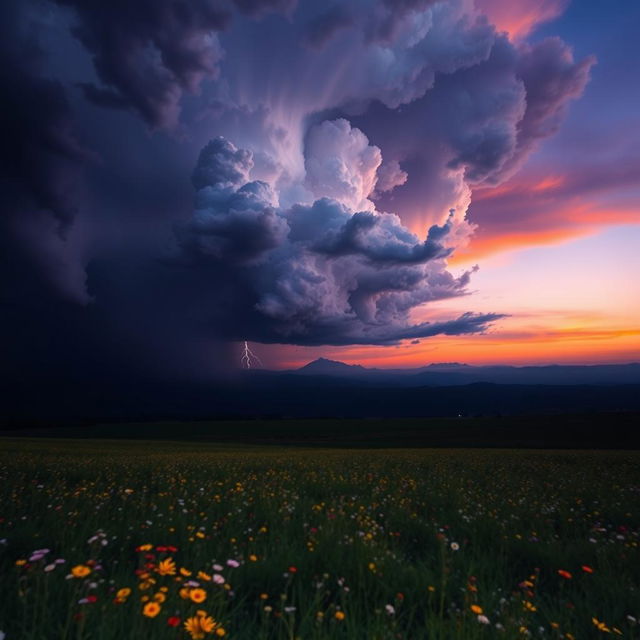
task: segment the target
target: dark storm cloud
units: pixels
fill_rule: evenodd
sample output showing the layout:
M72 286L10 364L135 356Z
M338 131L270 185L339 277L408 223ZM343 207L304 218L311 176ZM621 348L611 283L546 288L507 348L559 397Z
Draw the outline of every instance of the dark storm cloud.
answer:
M469 281L469 272L456 278L448 272L442 259L453 251L443 244L456 224L452 213L444 225L432 225L423 243L404 226L396 215L371 211L354 212L333 198L323 197L308 205L300 203L286 210L278 207L275 193L266 182L247 181L254 162L250 151L238 149L226 140L218 138L205 145L194 173L196 208L190 221L176 228L180 252L175 261L198 272L207 271L212 291L222 274L239 284L237 299L227 318L219 317L216 331L234 340L247 339L264 342L284 342L307 345L330 344L392 344L406 338L424 337L441 333L471 333L485 330L490 322L502 317L496 314L466 315L450 322L411 324L410 310L426 302L464 294ZM351 152L368 157L366 139L343 120L318 130L329 137L327 145L317 139L313 157L323 166L322 149L331 155L337 130ZM344 171L324 173L322 185L330 194L335 188L329 183L344 184ZM366 163L360 163L359 170L367 176L372 168ZM352 166L349 181L361 184ZM369 184L370 191L375 186L375 178ZM358 197L367 197L366 189Z
M96 72L103 86L87 83L81 83L86 98L103 107L134 109L152 128L173 127L178 123L182 93L197 91L204 77L214 78L218 73L218 64L223 54L216 33L228 27L233 17L232 4L222 0L69 0L55 0L59 5L73 8L77 20L71 31L91 54ZM272 11L288 11L296 5L294 0L234 0L234 4L244 14L256 17Z
M3 134L0 162L2 178L1 202L4 214L18 214L36 210L45 210L55 217L59 234L64 235L73 221L77 210L76 185L80 163L87 160L90 155L82 146L74 130L73 117L65 89L61 83L43 75L42 64L45 55L31 29L28 16L24 14L18 2L5 2L0 10L0 83L3 88L3 98L0 119Z
M353 24L354 18L349 8L340 4L334 4L319 15L310 20L305 27L305 34L308 42L312 47L320 48L340 30Z

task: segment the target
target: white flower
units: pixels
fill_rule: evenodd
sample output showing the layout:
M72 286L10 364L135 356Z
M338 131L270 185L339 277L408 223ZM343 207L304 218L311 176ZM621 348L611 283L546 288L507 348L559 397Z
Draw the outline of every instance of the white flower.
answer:
M458 551L460 547L460 545L456 542L451 542L450 546L453 551Z
M223 566L219 564L215 563L217 564L213 564L213 569L218 572L222 571L223 570Z
M388 615L394 615L395 613L395 609L391 604L387 604L386 606L385 604L385 609Z
M212 578L213 582L216 584L224 584L225 580L223 576L219 574L214 574Z
M286 613L292 613L296 611L296 607L294 606L288 606L283 608Z
M490 622L488 618L485 615L481 614L477 616L478 623L479 622L486 625L489 624L490 624Z

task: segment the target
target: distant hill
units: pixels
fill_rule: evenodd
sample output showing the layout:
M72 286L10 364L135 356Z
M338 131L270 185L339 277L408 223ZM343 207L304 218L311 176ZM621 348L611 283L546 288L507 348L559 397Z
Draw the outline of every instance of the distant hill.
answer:
M351 365L338 361L323 358L319 358L296 370L297 373L301 374L324 375L357 375L361 373L365 373L369 370L360 365Z
M509 384L582 385L605 385L636 384L640 383L640 363L613 365L557 365L535 366L475 366L459 363L434 363L422 367L405 369L391 369L369 368L359 365L351 365L337 361L319 358L298 369L284 372L272 372L290 375L313 375L352 379L369 384L400 386L436 386L465 385L477 383Z

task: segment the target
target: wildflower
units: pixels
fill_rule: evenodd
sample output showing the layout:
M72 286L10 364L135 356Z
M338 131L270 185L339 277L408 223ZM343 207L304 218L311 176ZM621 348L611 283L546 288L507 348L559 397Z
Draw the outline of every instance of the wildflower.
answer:
M215 623L214 619L203 611L198 611L196 615L189 618L183 623L186 630L191 636L192 640L202 640L206 634L211 633L215 627Z
M266 593L261 593L259 597L261 600L265 600L268 599L268 594Z
M199 571L197 575L197 576L200 580L207 581L211 581L212 579L211 575L208 574L202 571Z
M452 542L450 545L450 547L453 551L457 551L460 549L460 545L456 542Z
M223 570L223 566L219 564L213 564L213 569L218 572L219 572Z
M394 615L395 613L395 609L391 604L387 604L386 606L385 604L385 609L388 615Z
M472 612L478 615L479 615L483 613L483 608L476 604L472 604L470 608Z
M249 554L249 560L252 562L256 562L258 558L257 557L255 554L251 554L250 556Z
M91 569L85 565L77 565L71 569L72 575L77 578L81 578L85 577L91 573Z
M192 575L192 572L183 567L179 569L179 571L182 576L188 577Z
M435 586L431 585L429 585L427 589L428 589L428 591L432 593L436 591L436 590Z
M226 634L226 632L224 628L222 627L218 627L215 632L218 637L224 637Z
M161 575L176 575L176 567L175 563L172 558L167 558L167 559L160 561L157 568L157 572Z
M484 615L478 615L477 618L478 622L485 625L490 624L490 622L488 618Z
M116 596L116 597L120 599L124 599L128 597L131 593L131 589L129 588L122 588L117 591Z
M298 571L297 567L296 567L292 565L288 568L288 572L294 574Z
M239 566L239 562L235 560L231 559L230 559L228 560L227 561L227 566L234 568L240 567Z
M214 574L213 577L213 582L216 584L224 584L225 580L223 576L219 574Z
M27 560L23 559L20 559L15 562L16 567L17 566L23 566L27 564Z
M44 569L45 572L49 572L53 571L56 567L57 565L54 563L52 563L45 566Z
M177 627L180 623L180 618L176 616L172 616L167 619L167 625L173 627Z
M588 573L590 574L594 572L593 568L590 568L592 567L586 565L582 565L581 568L583 572Z
M286 613L293 613L296 611L296 607L294 606L288 606L283 608Z
M146 604L143 608L143 615L150 618L154 618L159 614L161 610L161 606L157 602L151 601Z
M592 620L593 624L595 625L597 629L606 633L610 633L611 631L606 625L605 623L598 620L597 618L593 617Z
M340 621L344 620L346 616L345 616L344 612L340 611L336 611L334 616L336 620Z
M195 588L190 591L189 596L192 601L196 603L201 603L206 599L207 595L205 590L200 588Z
M572 578L572 574L568 571L562 569L558 569L558 574L562 577L566 579L570 579Z
M157 602L162 603L166 601L166 596L163 592L158 592L153 596L153 600Z

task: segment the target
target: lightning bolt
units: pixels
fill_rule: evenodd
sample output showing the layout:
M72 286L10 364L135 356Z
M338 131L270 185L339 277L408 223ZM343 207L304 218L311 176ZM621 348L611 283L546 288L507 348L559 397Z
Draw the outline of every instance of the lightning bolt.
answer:
M248 345L247 341L244 341L244 349L243 354L241 358L241 362L242 368L248 369L252 368L252 362L257 363L260 367L264 366L258 356L252 352Z

